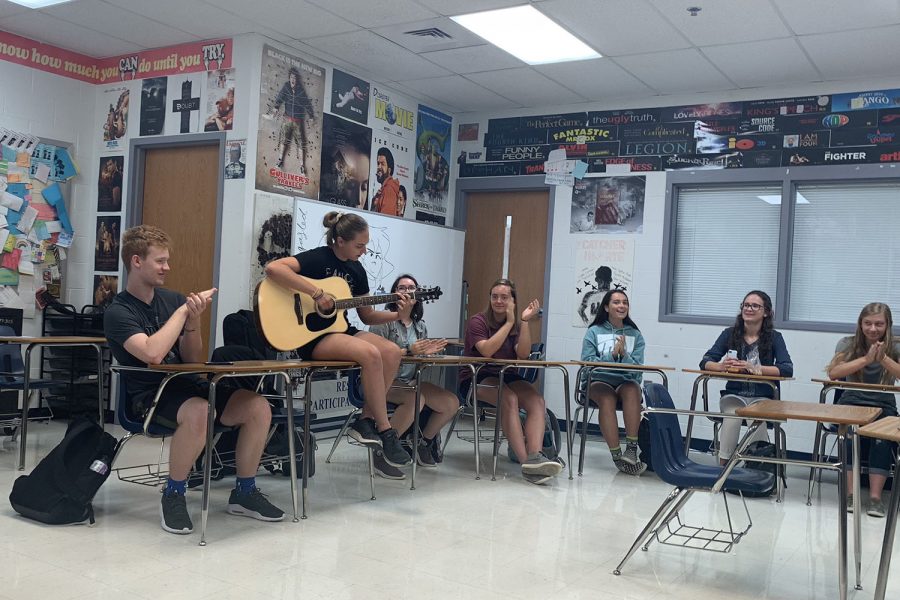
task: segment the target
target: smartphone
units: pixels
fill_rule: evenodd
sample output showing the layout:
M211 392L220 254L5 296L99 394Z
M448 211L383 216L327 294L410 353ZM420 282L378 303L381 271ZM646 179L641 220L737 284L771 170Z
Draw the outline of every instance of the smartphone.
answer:
M726 355L726 358L734 360L738 360L738 354L736 350L729 350Z
M210 366L223 366L234 365L234 362L230 361L207 361L203 364Z

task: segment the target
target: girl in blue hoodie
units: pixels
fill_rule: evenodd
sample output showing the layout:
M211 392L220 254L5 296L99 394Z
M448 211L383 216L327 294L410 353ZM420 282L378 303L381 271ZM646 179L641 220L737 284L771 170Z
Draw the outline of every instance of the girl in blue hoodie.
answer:
M646 471L646 465L638 459L638 432L641 416L641 403L642 395L640 385L642 377L641 372L614 371L597 369L592 372L588 393L589 401L598 407L599 425L604 439L607 443L616 467L622 472L637 476ZM645 343L643 337L634 321L629 317L629 300L624 290L616 289L606 292L595 319L585 334L580 360L594 362L616 362L624 364L643 364ZM623 453L620 443L616 410L618 405L622 408L626 433L626 447Z

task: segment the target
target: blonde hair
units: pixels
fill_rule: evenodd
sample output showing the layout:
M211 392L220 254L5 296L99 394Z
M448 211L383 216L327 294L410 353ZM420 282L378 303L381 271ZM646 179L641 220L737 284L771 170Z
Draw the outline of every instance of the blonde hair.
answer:
M827 372L838 365L866 355L869 348L869 344L866 339L862 327L862 320L868 316L883 314L886 321L886 328L883 340L886 354L896 361L899 357L894 353L894 343L892 331L892 316L890 307L885 303L873 302L864 306L859 315L857 322L857 327L850 346L846 351L836 353L827 368ZM882 379L880 383L884 385L892 385L896 378L886 369L882 369ZM862 382L861 370L847 376L847 380Z
M329 247L333 247L338 237L348 241L354 239L356 235L367 230L368 226L367 222L361 217L354 213L343 213L336 211L331 211L324 216L323 221L323 225L326 229L326 242Z
M130 271L132 257L135 256L145 259L148 253L150 246L156 246L160 248L167 249L171 249L171 239L168 234L161 229L151 225L139 225L125 230L122 238L121 255L126 271Z

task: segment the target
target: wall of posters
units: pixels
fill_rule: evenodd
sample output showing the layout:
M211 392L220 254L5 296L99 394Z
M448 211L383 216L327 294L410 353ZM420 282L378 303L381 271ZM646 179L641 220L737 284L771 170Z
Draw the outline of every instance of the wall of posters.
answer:
M634 240L630 238L620 238L604 237L602 238L583 238L575 241L575 253L574 257L575 279L573 287L574 299L574 307L572 323L574 327L586 327L591 323L596 315L604 295L611 289L629 289L633 284Z
M452 117L423 105L418 106L416 148L415 192L413 200L415 220L429 222L444 225L447 220L451 156L452 124Z
M122 210L122 200L124 165L124 156L107 156L100 159L98 182L98 193L97 212L118 212Z
M139 135L143 136L150 135L158 135L163 133L166 114L167 78L162 77L142 79L139 131Z
M253 216L252 241L250 272L250 305L253 306L253 296L256 286L265 276L264 267L269 261L290 256L292 247L294 231L294 199L274 194L256 192Z
M333 69L331 92L331 113L357 122L363 125L367 124L369 109L370 86L368 82L346 73L337 69Z
M118 285L119 277L116 275L109 275L101 274L99 275L94 275L94 283L93 288L92 303L97 306L102 310L109 306L118 291Z
M412 217L413 211L409 198L414 188L412 176L414 160L413 154L416 122L414 103L406 98L373 86L371 104L372 144L370 175L369 209L384 214L403 217Z
M323 127L322 170L319 199L324 202L365 210L369 208L369 185L372 132L369 128L330 114L325 114Z
M129 90L124 84L105 89L102 95L104 105L108 104L108 110L104 113L100 127L101 137L104 150L113 150L124 149L126 145L125 141L127 132L130 98Z
M224 175L225 179L244 179L246 174L246 140L228 140L226 144L225 154L225 162Z
M605 177L589 176L575 182L572 198L570 232L575 233L609 234L616 233L642 233L646 183L646 176L609 176Z
M230 131L233 127L235 104L235 69L219 69L207 73L206 98L206 106L204 126L204 131Z
M263 47L260 99L260 112L256 167L256 188L263 191L288 194L317 199L319 194L320 162L325 83L325 69L306 60L280 51L267 45Z
M195 133L199 131L201 107L201 90L205 77L204 73L192 73L180 75L170 76L168 83L168 112L164 129L167 135L191 133Z
M98 216L97 221L95 244L94 271L118 272L121 225L121 216Z

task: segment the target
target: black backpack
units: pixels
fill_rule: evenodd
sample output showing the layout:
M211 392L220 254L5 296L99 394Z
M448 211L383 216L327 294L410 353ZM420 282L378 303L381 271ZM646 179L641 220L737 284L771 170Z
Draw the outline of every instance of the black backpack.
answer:
M261 335L257 326L255 313L250 310L242 309L226 316L223 321L223 338L226 346L242 346L252 349L256 355L255 359L276 359L276 353L267 343Z
M744 453L745 455L769 458L775 458L776 454L776 449L775 445L767 441L755 441L748 446ZM747 469L757 470L772 474L777 477L777 464L748 460L746 460L744 466ZM761 492L743 492L743 497L766 497L770 496L776 492L776 479L773 478L772 487ZM786 488L786 482L784 478L782 480ZM725 490L731 493L737 493L730 490Z
M105 431L95 422L85 417L79 417L71 422L62 441L38 464L30 474L21 476L15 480L9 499L14 510L25 517L49 524L72 524L89 520L92 525L95 521L91 501L102 484L107 480L118 443L115 437Z
M305 458L308 462L308 476L312 478L315 474L315 461L316 439L314 433L310 432L310 450L304 449L302 429L295 427L295 442L297 477L300 478L302 474L302 462ZM289 449L286 424L278 424L265 449L265 455L288 456ZM285 477L290 477L289 461L283 461L279 463L265 465L266 470L273 474L281 473Z

